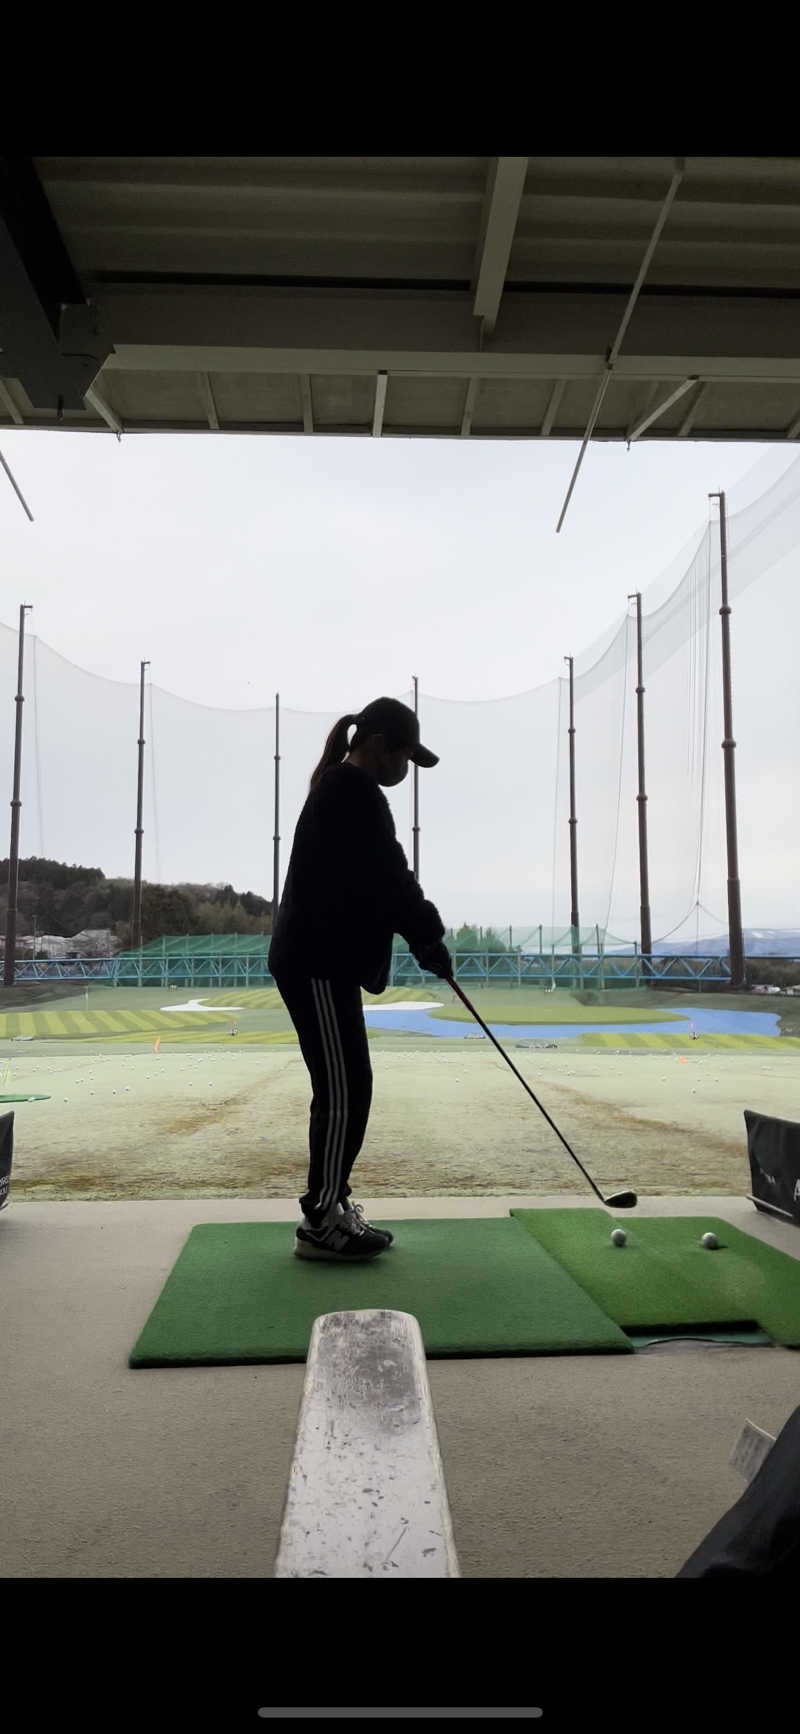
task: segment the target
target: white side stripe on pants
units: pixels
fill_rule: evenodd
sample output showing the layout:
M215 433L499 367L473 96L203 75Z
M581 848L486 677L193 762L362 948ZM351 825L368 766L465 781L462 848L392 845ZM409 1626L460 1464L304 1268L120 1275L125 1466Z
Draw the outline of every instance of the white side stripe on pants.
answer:
M344 1148L348 1124L349 1110L347 1080L342 1047L330 982L322 980L311 980L312 992L319 1022L323 1053L328 1077L331 1107L323 1163L323 1180L317 1207L326 1214L336 1203L341 1185Z

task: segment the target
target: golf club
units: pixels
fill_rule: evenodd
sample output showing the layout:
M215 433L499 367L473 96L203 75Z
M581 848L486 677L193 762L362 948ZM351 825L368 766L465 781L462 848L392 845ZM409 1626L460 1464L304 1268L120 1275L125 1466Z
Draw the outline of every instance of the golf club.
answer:
M638 1204L637 1195L629 1190L604 1198L585 1168L551 1118L475 1009L452 977L444 977L454 990L514 1072L578 1166L600 1201L606 1206L621 1209L633 1208Z

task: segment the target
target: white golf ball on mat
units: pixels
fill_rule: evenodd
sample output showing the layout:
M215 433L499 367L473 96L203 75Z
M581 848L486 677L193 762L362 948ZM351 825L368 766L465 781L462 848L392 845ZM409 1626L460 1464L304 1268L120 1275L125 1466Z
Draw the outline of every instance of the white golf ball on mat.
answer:
M615 1228L611 1234L611 1239L614 1245L621 1246L625 1245L627 1237L624 1229L620 1228Z
M701 1238L701 1243L705 1248L712 1249L717 1249L719 1244L715 1234L709 1231L703 1234Z

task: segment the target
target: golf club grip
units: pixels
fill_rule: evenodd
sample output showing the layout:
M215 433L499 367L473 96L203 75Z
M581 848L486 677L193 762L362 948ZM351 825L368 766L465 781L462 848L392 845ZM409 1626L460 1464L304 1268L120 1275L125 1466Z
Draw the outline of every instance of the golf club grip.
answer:
M580 1168L595 1191L597 1190L586 1171L560 1131L503 1049L452 977L446 978L459 997L504 1058L535 1103L570 1155Z

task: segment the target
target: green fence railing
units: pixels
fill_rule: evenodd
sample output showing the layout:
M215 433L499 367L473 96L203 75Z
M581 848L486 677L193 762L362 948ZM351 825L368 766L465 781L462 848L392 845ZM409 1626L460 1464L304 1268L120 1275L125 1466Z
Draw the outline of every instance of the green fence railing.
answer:
M510 953L451 950L456 981L522 988L596 990L664 984L698 986L730 982L730 965L728 957L671 956L643 958L640 954ZM18 960L15 972L16 983L39 981L94 981L119 986L237 989L273 985L265 948L255 952L158 952L150 950L101 959ZM438 979L422 969L409 950L396 950L392 957L389 986L420 985Z

